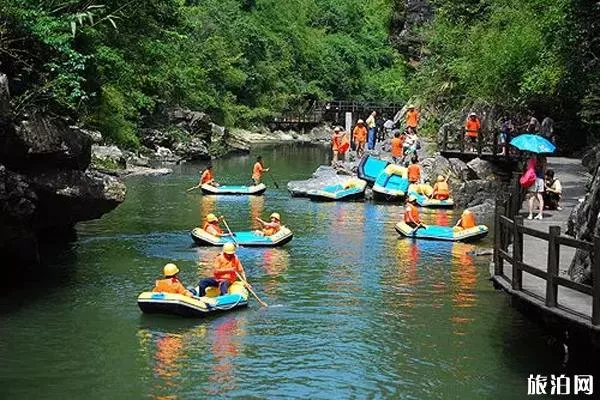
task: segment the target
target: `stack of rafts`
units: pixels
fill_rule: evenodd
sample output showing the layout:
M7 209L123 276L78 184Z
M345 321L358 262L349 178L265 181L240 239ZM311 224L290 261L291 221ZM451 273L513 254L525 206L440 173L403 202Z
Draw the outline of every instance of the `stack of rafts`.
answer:
M389 201L400 201L404 199L407 193L409 187L408 174L407 168L393 164L389 164L379 174L373 186L373 195L375 199Z
M365 180L354 178L343 183L325 186L318 190L312 190L307 193L307 195L311 200L320 201L331 201L354 200L363 198L367 183Z

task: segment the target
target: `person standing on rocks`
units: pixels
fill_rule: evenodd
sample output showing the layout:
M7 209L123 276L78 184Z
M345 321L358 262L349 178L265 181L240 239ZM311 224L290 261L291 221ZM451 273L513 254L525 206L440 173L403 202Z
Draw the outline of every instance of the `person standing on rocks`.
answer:
M403 138L401 138L400 131L396 131L394 135L394 137L391 141L390 146L391 144L391 154L393 162L396 164L402 160L403 150Z
M480 134L481 126L481 122L476 113L471 112L468 117L465 123L465 138L469 143L471 152L475 152L476 148L477 140Z
M361 158L364 153L364 149L367 137L367 130L362 119L359 119L352 133L354 142L356 147L357 158Z
M550 141L554 143L556 142L556 139L554 135L554 121L553 119L549 117L545 117L542 121L540 128L540 134Z
M367 119L366 122L368 130L368 139L367 146L368 150L372 150L375 148L376 130L376 111L373 111Z
M420 119L420 115L413 104L408 105L408 110L406 114L406 128L412 128L416 134L418 125Z
M536 177L535 182L530 188L530 196L528 201L528 205L529 213L527 218L530 220L534 218L533 216L534 202L537 199L539 206L539 212L535 219L543 220L544 199L543 196L545 189L546 158L538 154L535 158L535 173Z
M264 165L262 161L262 156L258 156L256 162L253 167L252 178L253 181L255 185L256 185L260 184L263 172L269 172L269 168L264 168Z
M347 132L342 131L340 127L335 127L332 137L332 149L333 155L332 162L332 166L335 166L338 162L338 155L343 157L349 146L349 142L347 138Z

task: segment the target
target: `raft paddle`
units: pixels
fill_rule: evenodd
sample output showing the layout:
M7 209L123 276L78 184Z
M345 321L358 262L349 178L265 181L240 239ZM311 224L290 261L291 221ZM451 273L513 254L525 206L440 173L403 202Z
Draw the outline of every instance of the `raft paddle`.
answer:
M227 222L223 216L222 219L225 226L228 231L230 236L231 236L232 240L236 246L237 247L239 248L240 246L231 230L228 225Z
M199 184L197 185L187 189L186 191L188 192L195 189L199 188L201 185Z
M273 176L270 173L269 176L270 176L273 183L276 188L279 189L279 185L278 184L275 180Z
M238 278L245 286L256 299L262 306L267 307L268 307L268 304L266 303L258 297L258 296L254 291L248 282L236 271L235 272Z

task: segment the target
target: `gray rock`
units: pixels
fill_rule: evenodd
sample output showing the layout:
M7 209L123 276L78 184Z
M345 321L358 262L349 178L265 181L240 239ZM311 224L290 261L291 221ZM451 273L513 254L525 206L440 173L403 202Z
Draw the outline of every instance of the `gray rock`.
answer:
M113 163L123 168L126 166L126 159L124 154L122 150L116 146L112 145L110 146L106 146L92 145L92 157L104 161L108 161Z
M74 130L78 130L89 137L91 140L93 144L98 144L102 143L103 139L101 132L94 130L86 129L76 126L70 126L70 128Z
M487 199L481 204L472 206L468 208L467 209L474 213L477 219L479 220L482 216L493 214L495 211L495 204L491 199Z
M156 152L155 154L157 158L170 160L175 158L174 154L173 153L169 148L162 147L158 146L160 147L157 147Z
M472 170L475 175L480 179L490 179L490 178L494 179L495 177L493 164L485 160L479 158L475 158L467 163L467 167Z
M223 141L226 133L226 129L225 128L220 126L213 123L211 123L211 142L216 142Z
M472 207L483 204L491 200L493 205L494 199L504 199L508 194L508 183L498 180L482 180L478 179L465 182L457 186L452 186L452 196L458 208L463 208Z
M193 137L188 143L180 142L176 143L174 147L174 153L182 158L189 160L207 160L211 158L208 148L207 144L201 139L197 137Z
M90 151L92 142L89 136L78 129L72 129L65 120L34 115L28 120L22 121L16 125L5 122L0 128L3 133L0 137L0 161L9 168L18 171L41 168L45 169L54 167L59 168L68 168L84 170L89 166L91 159Z
M135 176L162 176L170 174L174 171L169 168L149 168L142 166L133 166L128 168L120 175L124 177Z
M323 165L318 167L310 179L299 181L290 181L287 186L288 190L293 197L302 197L307 195L308 191L313 190L318 190L324 186L329 185L344 183L353 178L352 176L338 175L336 169L332 167Z
M600 160L599 153L600 155L600 145L596 145L585 152L582 157L582 164L589 172L593 174Z
M208 115L202 112L186 109L178 108L169 111L168 114L169 120L171 124L175 125L194 136L198 136L202 139L209 139L212 131L212 124Z
M134 155L136 154L129 156L126 163L128 169L131 167L149 167L150 165L150 159L147 157L143 155Z
M451 166L449 161L445 158L441 156L437 155L437 156L424 159L420 163L422 171L421 175L423 181L428 182L432 184L436 181L437 176L440 175L446 176L451 170Z
M151 149L156 150L160 147L164 147L169 148L175 143L175 138L171 135L163 131L155 129L141 129L140 132L141 137L140 140L143 145Z
M458 178L459 181L465 181L477 179L477 175L472 169L468 167L466 163L461 160L457 158L449 158L449 162L453 177Z

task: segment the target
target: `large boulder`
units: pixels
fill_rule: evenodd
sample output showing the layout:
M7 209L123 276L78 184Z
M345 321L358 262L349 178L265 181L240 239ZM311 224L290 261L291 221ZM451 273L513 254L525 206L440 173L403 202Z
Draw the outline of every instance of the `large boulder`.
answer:
M589 149L583 154L582 159L582 164L590 173L594 173L595 170L600 160L600 145L596 145Z
M192 137L189 141L185 142L179 142L175 144L174 149L174 153L184 159L189 160L207 160L211 158L207 145L205 141L198 137Z
M464 208L471 207L485 203L492 199L504 199L509 192L508 189L508 183L498 180L484 180L478 179L465 182L457 186L452 186L452 196L458 208Z
M116 146L112 145L110 146L106 146L92 145L92 159L94 160L94 164L100 167L106 165L109 169L124 168L126 167L126 157L122 150Z
M169 148L175 143L175 139L174 135L169 134L162 130L147 128L140 130L141 142L143 145L153 150L156 150L160 147L164 147Z
M469 169L480 179L496 179L494 165L490 162L479 158L475 158L466 164Z
M293 197L305 197L310 190L318 190L327 185L342 184L353 178L352 176L338 174L338 172L335 168L328 166L324 166L322 165L315 171L310 179L306 180L288 182L287 188Z
M432 184L436 181L437 176L440 175L447 176L452 170L450 162L445 158L439 155L438 156L426 158L420 162L421 168L422 169L421 176L423 181L428 182Z
M179 108L168 111L168 116L170 124L174 125L180 128L194 136L197 136L203 139L209 139L212 129L212 123L208 115L202 112Z
M473 180L478 178L476 173L470 168L468 166L465 162L457 158L451 158L447 161L449 161L450 166L453 176L461 181Z
M92 141L89 135L71 126L64 120L57 118L51 118L39 115L33 115L27 120L22 121L18 124L6 123L0 126L0 162L14 170L33 170L41 168L45 169L54 167L84 170L89 166L91 159L90 152Z

